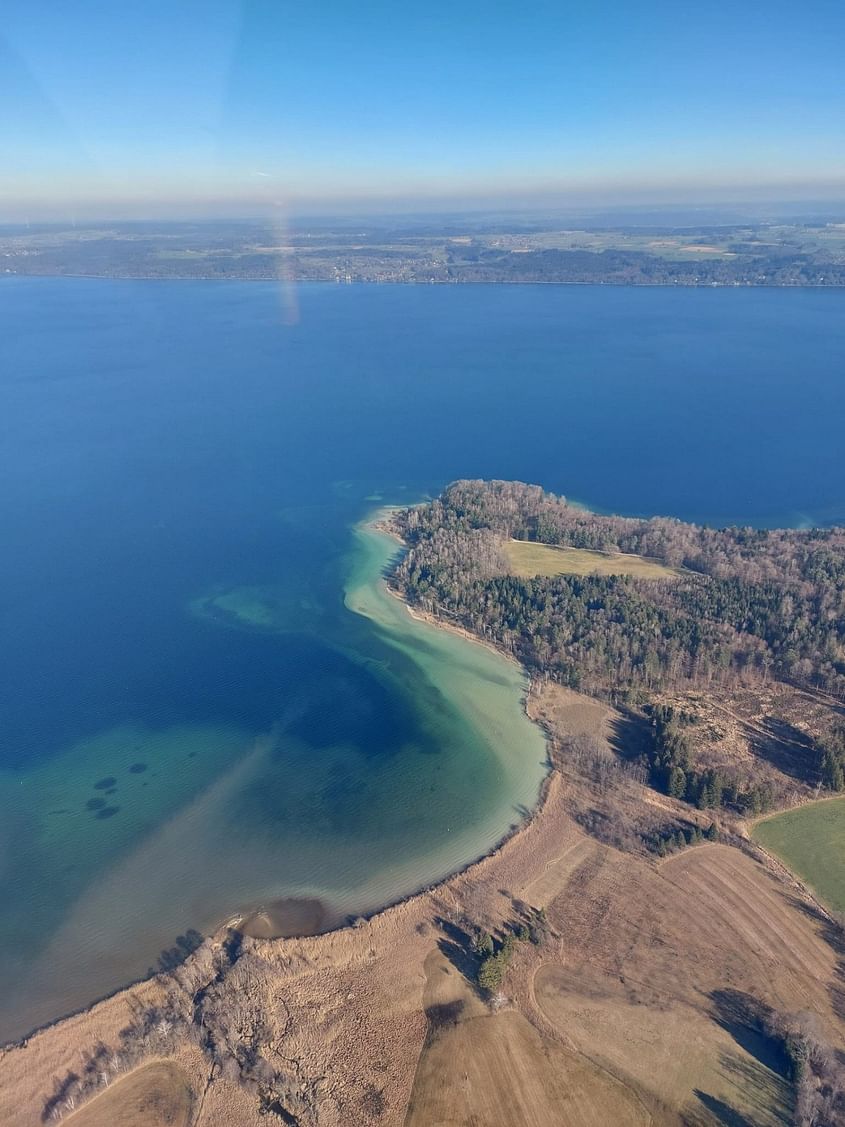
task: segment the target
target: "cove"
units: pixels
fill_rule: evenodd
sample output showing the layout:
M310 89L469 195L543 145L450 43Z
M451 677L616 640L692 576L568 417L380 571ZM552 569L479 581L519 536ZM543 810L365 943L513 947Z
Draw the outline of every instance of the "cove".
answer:
M295 694L267 732L197 726L148 731L137 725L108 730L22 775L0 775L0 811L25 808L27 825L17 839L16 864L30 875L26 886L9 881L0 939L8 955L2 967L2 1033L8 1039L104 995L155 967L157 954L189 929L213 930L231 916L255 911L285 899L319 902L324 926L336 926L431 884L487 852L523 819L536 800L546 768L545 739L522 710L527 678L515 663L476 643L415 619L387 589L381 574L398 549L396 543L367 524L351 529L352 545L338 566L349 573L337 626L325 639L306 639L302 651L315 666L314 645L322 649L323 683ZM255 629L254 615L215 622L213 630Z

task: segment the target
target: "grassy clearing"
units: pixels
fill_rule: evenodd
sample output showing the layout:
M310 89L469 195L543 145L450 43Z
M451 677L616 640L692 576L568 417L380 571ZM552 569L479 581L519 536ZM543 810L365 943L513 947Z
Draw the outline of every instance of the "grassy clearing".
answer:
M557 547L533 542L511 540L505 546L512 574L523 577L550 576L569 574L582 576L597 573L603 575L629 575L649 579L665 579L677 576L680 572L653 559L633 554L607 553L583 549Z
M173 1062L160 1061L142 1067L114 1084L66 1120L75 1127L127 1127L187 1127L191 1117L192 1105L192 1092L184 1071Z
M836 911L845 912L845 798L835 798L806 806L767 818L757 823L753 830L753 836L762 845L776 855L794 872L811 886L823 901Z

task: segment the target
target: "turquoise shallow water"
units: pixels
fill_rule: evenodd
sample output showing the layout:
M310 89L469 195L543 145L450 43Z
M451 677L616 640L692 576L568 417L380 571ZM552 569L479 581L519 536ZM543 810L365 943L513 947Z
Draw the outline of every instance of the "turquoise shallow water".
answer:
M543 770L542 740L520 713L520 671L484 650L415 622L377 584L392 545L354 528L374 505L417 498L460 475L532 479L605 509L768 524L845 520L845 475L838 438L845 406L845 293L810 291L689 291L532 287L302 287L299 324L286 324L272 285L110 282L0 279L0 623L0 1036L14 1036L145 971L180 932L212 925L234 911L286 895L321 894L337 916L369 909L468 861L508 829L535 796Z
M217 926L231 912L259 907L283 896L318 898L325 904L329 923L380 907L462 866L494 845L534 802L545 770L545 741L521 710L526 681L517 666L481 647L414 620L384 586L381 573L397 546L376 532L355 530L346 591L348 636L323 642L320 684L291 694L266 732L216 725L179 725L150 729L136 723L112 728L74 745L31 771L0 774L0 809L29 809L28 833L17 838L14 869L43 875L38 888L19 898L21 915L5 912L0 933L12 956L4 969L6 1010L13 1022L21 1012L39 1019L79 1005L145 971L155 956L189 925L200 930ZM369 645L353 647L370 622ZM224 620L214 629L243 630Z

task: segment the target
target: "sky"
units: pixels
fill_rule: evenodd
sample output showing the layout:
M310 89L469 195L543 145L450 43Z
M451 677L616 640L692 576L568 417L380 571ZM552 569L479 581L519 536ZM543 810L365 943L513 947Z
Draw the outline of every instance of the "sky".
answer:
M550 202L779 198L845 199L845 4L840 0L768 1L561 0L551 3L439 0L413 3L258 0L2 0L0 21L0 221L27 217L213 215L260 214L263 208L349 209L539 199Z

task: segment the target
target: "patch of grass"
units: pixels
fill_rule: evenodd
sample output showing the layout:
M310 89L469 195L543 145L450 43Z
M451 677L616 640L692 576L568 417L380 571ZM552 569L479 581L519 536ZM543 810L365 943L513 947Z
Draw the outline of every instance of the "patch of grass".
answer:
M657 560L633 554L607 553L583 549L557 547L534 542L511 540L505 546L512 574L523 577L554 576L563 574L586 575L597 573L604 575L630 575L648 579L663 579L672 578L680 574L679 570L668 567Z
M836 911L845 912L845 798L836 798L809 805L764 819L756 824L752 836L762 845L776 855L795 873L813 887L821 899Z

